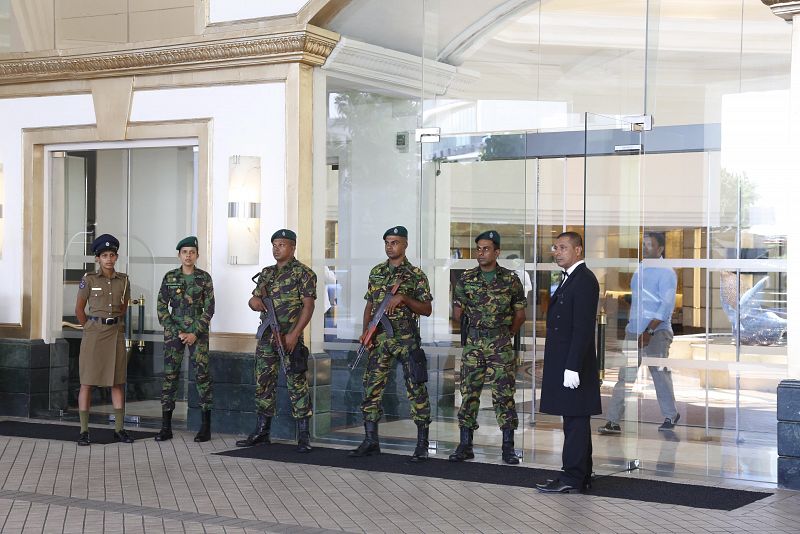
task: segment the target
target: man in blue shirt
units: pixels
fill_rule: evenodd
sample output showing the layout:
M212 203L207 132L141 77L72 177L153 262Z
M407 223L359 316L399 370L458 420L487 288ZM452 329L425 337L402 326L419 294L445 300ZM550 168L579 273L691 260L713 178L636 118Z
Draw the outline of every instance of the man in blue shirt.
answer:
M638 365L640 365L642 356L667 358L673 338L671 319L676 297L677 279L675 271L666 267L644 267L641 263L631 280L632 297L629 319L626 329L626 346L636 342L638 349ZM661 412L665 419L659 430L664 431L673 429L680 417L676 407L671 372L666 366L649 366ZM625 410L624 395L627 375L626 368L622 367L609 404L607 423L598 429L599 434L612 435L621 433L620 421ZM642 256L646 259L664 258L665 238L663 233L651 232L644 235L642 245Z

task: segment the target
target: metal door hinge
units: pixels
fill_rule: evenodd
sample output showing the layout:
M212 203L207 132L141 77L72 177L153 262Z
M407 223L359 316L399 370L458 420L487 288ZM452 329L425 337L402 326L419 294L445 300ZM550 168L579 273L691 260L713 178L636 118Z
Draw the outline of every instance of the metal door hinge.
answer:
M644 131L651 131L653 126L653 120L652 115L641 115L639 116L627 116L622 118L628 123L627 126L629 131L635 131L639 132Z

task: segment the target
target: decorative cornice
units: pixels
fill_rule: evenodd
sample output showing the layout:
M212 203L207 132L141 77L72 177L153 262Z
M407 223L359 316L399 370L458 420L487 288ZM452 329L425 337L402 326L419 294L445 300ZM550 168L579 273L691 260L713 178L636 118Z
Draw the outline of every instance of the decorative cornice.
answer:
M51 56L28 59L15 59L0 61L0 84L10 84L23 82L94 78L110 76L225 67L247 65L298 62L314 66L322 65L330 54L337 42L330 32L316 33L307 29L264 36L224 39L208 42L183 44L116 52L97 53L55 57Z
M417 96L421 94L424 85L425 94L450 95L459 95L480 77L479 73L447 64L419 57L348 38L342 37L323 67L328 72L344 78Z
M785 0L762 0L762 3L769 7L775 15L780 17L789 22L793 20L794 15L800 14L800 1L796 0L787 1Z

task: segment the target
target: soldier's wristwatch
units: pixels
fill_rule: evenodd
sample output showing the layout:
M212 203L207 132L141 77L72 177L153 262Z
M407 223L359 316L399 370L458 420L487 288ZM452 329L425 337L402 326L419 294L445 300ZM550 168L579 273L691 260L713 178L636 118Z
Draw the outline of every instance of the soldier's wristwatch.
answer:
M646 333L651 336L654 335L655 331L653 328L648 327L646 330Z

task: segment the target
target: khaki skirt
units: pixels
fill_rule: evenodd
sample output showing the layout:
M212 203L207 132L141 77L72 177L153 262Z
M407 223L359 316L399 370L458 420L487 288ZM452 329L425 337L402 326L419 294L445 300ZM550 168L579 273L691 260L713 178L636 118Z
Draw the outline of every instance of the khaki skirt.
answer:
M124 324L106 325L90 319L84 326L79 358L79 373L81 385L110 386L126 383L128 356L125 346L124 335Z

